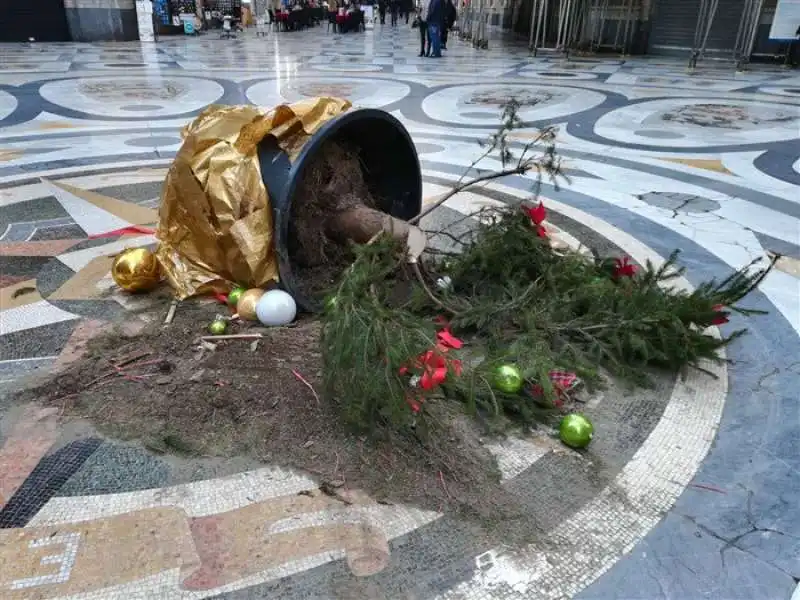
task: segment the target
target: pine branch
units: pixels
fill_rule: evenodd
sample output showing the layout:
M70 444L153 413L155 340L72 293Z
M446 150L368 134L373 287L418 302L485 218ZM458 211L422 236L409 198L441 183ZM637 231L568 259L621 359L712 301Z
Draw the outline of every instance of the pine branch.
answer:
M478 176L466 182L457 185L441 198L427 207L416 216L409 220L409 224L416 224L423 218L447 202L450 198L476 184L493 180L512 175L519 175L524 174L530 169L525 167L516 166L509 169L505 169L499 172L493 172Z

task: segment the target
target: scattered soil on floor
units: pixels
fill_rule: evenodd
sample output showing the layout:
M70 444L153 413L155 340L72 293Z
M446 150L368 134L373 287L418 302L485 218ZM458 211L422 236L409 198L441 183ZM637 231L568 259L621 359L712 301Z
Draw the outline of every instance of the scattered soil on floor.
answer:
M339 279L342 272L353 261L353 254L346 240L330 237L326 232L326 223L333 215L362 204L374 209L377 205L364 179L362 166L358 153L344 145L334 142L328 142L320 149L313 163L308 166L298 187L295 201L292 208L293 216L290 223L289 256L294 267L299 289L306 296L320 300Z
M353 434L340 420L336 400L322 397L322 368L319 347L320 322L306 317L290 327L269 329L251 324L236 324L229 333L263 333L256 348L251 340L218 341L205 345L199 340L214 315L227 309L222 305L190 300L180 304L172 325L163 326L160 319L134 338L111 332L90 341L88 355L61 374L22 394L21 401L37 400L61 408L65 417L86 418L105 435L124 440L138 440L152 452L177 454L186 457L246 457L307 472L319 480L321 489L335 495L339 489L363 489L380 502L409 504L432 510L456 511L486 535L487 541L529 541L540 531L530 514L524 513L509 486L501 486L495 461L482 444L480 427L456 407L438 406L434 415L439 424L424 442L412 435L388 434L375 438Z

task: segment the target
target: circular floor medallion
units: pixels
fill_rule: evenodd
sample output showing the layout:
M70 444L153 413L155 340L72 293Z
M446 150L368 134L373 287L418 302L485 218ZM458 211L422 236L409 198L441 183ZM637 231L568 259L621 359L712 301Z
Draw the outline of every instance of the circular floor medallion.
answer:
M40 93L45 99L58 106L103 117L130 116L130 109L126 108L140 101L146 105L154 100L164 102L149 112L147 116L158 117L175 115L198 110L219 99L225 90L217 83L206 79L179 77L172 78L156 75L150 76L102 77L69 79L59 80L44 84L40 89Z
M672 146L676 135L681 137L680 145L693 147L734 145L776 142L795 138L800 127L800 106L756 101L736 100L722 102L698 98L675 98L640 102L610 111L598 119L594 126L595 133L610 140L622 142L666 146Z
M423 111L430 117L440 121L457 124L496 126L500 115L501 107L512 99L519 103L519 117L524 121L555 118L592 108L605 101L605 96L601 93L589 90L550 86L539 86L528 84L514 84L492 85L477 84L449 86L426 97L422 104ZM474 115L475 109L485 109L485 117Z

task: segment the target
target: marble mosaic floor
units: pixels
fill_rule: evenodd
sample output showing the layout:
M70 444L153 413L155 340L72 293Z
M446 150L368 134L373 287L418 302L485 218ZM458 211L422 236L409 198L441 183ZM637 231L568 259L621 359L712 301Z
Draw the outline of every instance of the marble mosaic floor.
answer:
M800 73L759 68L737 75L730 66L702 66L695 75L669 60L529 57L524 46L499 38L481 53L454 39L442 60L417 58L417 32L405 26L339 36L322 29L223 41L210 36L138 43L0 45L0 395L0 559L0 595L3 599L350 598L481 600L535 598L788 600L800 579L800 286ZM64 364L108 321L128 317L147 300L118 295L107 276L111 256L125 247L153 243L151 234L125 229L155 223L160 183L180 141L180 127L211 102L270 105L316 95L346 96L358 106L383 108L404 121L418 147L428 199L442 193L478 155L476 140L493 132L504 99L517 98L526 127L515 133L521 145L539 126L555 125L570 184L541 190L550 214L567 239L657 261L680 247L689 285L724 275L756 258L780 255L775 268L748 303L769 313L752 320L734 316L727 328L747 327L750 333L728 348L730 363L713 378L697 374L635 397L602 399L597 454L612 463L613 484L596 490L562 476L586 459L551 445L514 440L494 448L507 484L548 524L541 540L525 548L485 547L452 515L377 503L353 490L351 506L311 493L318 484L307 476L268 466L208 461L180 467L142 449L67 428L50 408L11 405L7 396L25 376ZM531 182L510 178L453 199L445 210L455 216L486 202L509 202L524 196Z

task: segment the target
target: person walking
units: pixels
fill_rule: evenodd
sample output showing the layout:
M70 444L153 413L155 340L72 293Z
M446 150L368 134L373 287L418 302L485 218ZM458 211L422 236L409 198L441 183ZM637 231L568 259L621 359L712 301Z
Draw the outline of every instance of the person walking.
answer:
M427 22L428 36L430 40L431 50L430 56L434 58L441 58L441 31L444 21L444 0L430 0L428 11L428 18Z
M457 19L457 11L453 0L444 0L444 21L442 26L441 37L442 49L447 50L448 33L453 27Z
M385 24L386 6L386 0L378 0L378 7L380 22L381 26Z
M391 26L396 26L397 24L399 8L399 0L390 0L391 20Z
M428 29L427 25L428 11L429 4L428 0L421 0L418 10L418 16L417 20L420 33L420 50L419 57L428 56L430 53L430 39L428 35Z
M338 0L327 0L327 12L328 20L333 29L334 33L337 33L338 27L336 21L336 17L338 13Z

